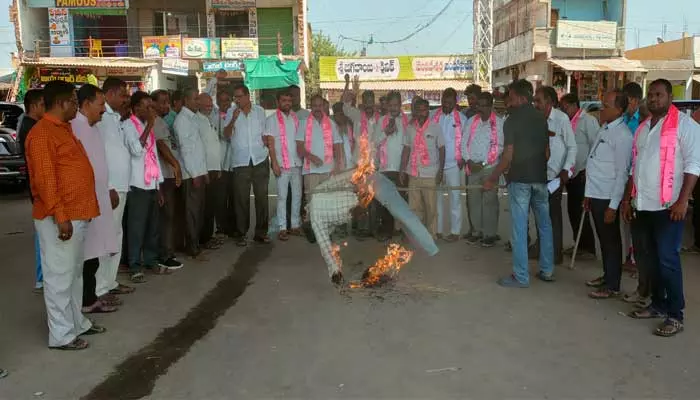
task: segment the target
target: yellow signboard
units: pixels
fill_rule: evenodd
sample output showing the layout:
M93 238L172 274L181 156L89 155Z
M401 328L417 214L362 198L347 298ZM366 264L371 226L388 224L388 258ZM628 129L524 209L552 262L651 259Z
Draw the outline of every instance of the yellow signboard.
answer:
M460 55L456 56L431 56L421 57L407 56L367 58L320 57L320 81L325 82L343 82L346 74L353 76L358 75L362 81L414 80L465 79L470 79L473 75L473 59L471 55Z

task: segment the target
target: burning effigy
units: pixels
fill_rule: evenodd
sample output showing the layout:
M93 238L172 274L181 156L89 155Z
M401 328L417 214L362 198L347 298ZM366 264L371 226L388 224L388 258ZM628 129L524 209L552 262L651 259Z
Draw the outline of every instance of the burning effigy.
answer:
M416 248L421 248L430 256L437 254L438 250L432 236L400 195L394 183L380 173L376 173L368 135L361 135L358 143L360 147L357 168L336 174L316 187L307 206L310 224L327 266L331 281L338 286L344 281L342 270L342 260L340 256L340 247L332 242L331 235L335 227L350 222L352 210L357 207L367 208L372 200L377 200L394 216L395 220L401 223L405 235ZM386 254L371 265L364 273L361 281L351 283L351 288L375 287L396 277L400 269L412 259L413 252L398 244L393 243L388 245Z

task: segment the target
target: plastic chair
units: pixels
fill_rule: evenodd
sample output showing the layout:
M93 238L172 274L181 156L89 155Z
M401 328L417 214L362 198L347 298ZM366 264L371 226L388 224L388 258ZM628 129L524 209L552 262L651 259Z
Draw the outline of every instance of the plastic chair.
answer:
M89 40L89 57L103 57L102 40L100 39L94 39L90 37Z

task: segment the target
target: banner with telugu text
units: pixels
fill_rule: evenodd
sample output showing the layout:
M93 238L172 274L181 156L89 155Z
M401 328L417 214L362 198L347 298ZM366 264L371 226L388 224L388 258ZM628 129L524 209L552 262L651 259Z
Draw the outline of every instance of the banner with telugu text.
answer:
M358 75L362 81L415 80L471 79L473 75L473 55L457 55L453 56L409 56L387 57L348 58L338 57L320 57L320 82L342 82L346 74L353 76Z

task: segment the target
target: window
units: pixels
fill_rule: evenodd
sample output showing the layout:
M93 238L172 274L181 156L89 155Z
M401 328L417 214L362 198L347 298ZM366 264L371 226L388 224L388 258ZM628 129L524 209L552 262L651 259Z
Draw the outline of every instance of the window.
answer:
M155 35L161 36L173 36L180 35L192 37L202 37L206 36L206 17L198 12L186 13L179 13L164 11L159 11L155 13L154 28Z
M219 11L217 10L215 15L216 35L218 37L237 37L244 38L249 37L249 24L248 11L246 10L235 11L231 10L223 10Z

